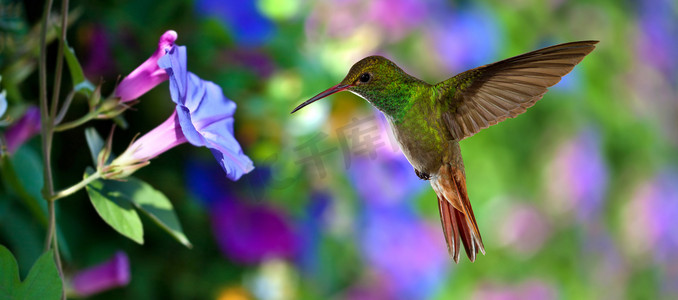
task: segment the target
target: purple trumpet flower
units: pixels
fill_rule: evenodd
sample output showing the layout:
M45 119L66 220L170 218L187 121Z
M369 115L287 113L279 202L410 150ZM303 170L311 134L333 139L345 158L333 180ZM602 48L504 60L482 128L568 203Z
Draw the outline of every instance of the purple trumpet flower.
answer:
M127 255L123 252L119 251L108 261L81 271L76 274L73 278L72 283L73 290L80 296L85 297L118 287L126 286L130 280L130 267Z
M156 51L143 63L122 80L115 90L115 95L120 98L120 102L128 102L136 99L169 78L164 69L160 68L157 63L160 58L164 56L169 49L173 47L178 35L174 30L168 30L160 38Z
M230 180L236 180L253 169L252 161L243 152L238 142L233 135L233 117L237 104L224 96L221 88L212 82L203 80L187 70L185 46L177 46L173 44L177 34L173 31L168 31L162 36L159 49L165 49L166 54L159 58L154 55L128 77L129 78L140 69L146 70L139 73L144 75L134 76L134 81L145 82L141 90L150 87L160 75L149 80L147 74L161 74L149 67L143 67L150 61L157 62L157 66L170 80L170 96L176 104L176 110L169 119L132 144L122 155L112 162L107 171L108 178L121 178L129 175L141 167L147 165L149 160L166 151L187 141L195 146L204 146L209 148ZM140 78L146 76L146 81Z
M233 135L233 117L237 104L224 96L221 88L212 82L203 80L186 69L186 48L182 46L174 46L158 61L158 65L166 71L170 79L170 91L172 100L176 103L176 112L181 130L187 141L195 146L204 146L209 148L228 176L232 180L237 180L243 175L253 170L253 163L243 152L238 142Z

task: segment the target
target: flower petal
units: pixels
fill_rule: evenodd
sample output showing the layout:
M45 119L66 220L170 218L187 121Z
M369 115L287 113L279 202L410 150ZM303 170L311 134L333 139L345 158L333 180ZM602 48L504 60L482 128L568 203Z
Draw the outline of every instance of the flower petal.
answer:
M161 68L165 69L170 79L170 91L172 99L177 105L176 111L182 131L188 142L196 146L205 146L210 148L218 161L230 179L236 180L253 169L252 161L243 152L238 142L233 135L233 117L237 104L224 96L222 89L212 82L203 80L186 69L186 48L182 46L177 46L170 49L165 56L159 59L158 64Z
M168 79L166 72L158 66L157 60L164 56L167 50L174 47L174 42L177 38L177 34L174 30L169 30L162 35L158 43L158 47L151 57L150 57L143 63L122 80L115 90L115 95L120 98L120 102L127 102L136 99L160 83Z

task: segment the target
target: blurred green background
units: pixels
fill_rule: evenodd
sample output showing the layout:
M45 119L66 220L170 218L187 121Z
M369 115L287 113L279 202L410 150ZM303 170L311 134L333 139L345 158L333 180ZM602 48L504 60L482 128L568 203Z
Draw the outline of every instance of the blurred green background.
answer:
M67 35L90 81L102 84L105 96L112 92L117 82L155 52L159 36L171 29L178 33L177 44L187 46L189 71L222 87L226 96L236 102L235 134L257 169L237 182L229 182L207 149L183 145L154 159L150 165L135 174L170 197L193 249L185 248L144 218L146 241L142 246L117 234L98 217L84 191L58 202L58 220L65 246L64 256L66 276L104 261L120 249L129 256L131 280L127 286L92 296L96 299L489 299L678 299L678 74L678 3L671 0L530 1L356 0L140 1L72 1L71 14L77 16ZM340 81L353 63L370 54L385 55L415 77L434 83L471 68L553 44L586 39L600 40L598 48L525 114L489 128L462 142L468 189L487 252L474 263L453 263L446 253L435 196L428 183L419 180L395 146L379 113L353 94L339 93L290 116L293 107ZM13 251L24 273L41 252L45 231L14 198L3 194L0 218L0 242ZM140 102L124 115L130 127L116 130L113 149L120 154L137 133L146 133L166 119L174 108L166 81L140 98ZM11 50L21 46L39 20L43 4L39 1L3 1L3 25L0 67L6 79L12 61ZM79 180L85 167L91 164L82 128L56 135L53 155L56 187L65 187ZM3 80L11 108L38 103L38 78L34 68L17 87ZM21 156L39 154L39 137L20 148ZM92 125L105 137L112 122L96 120ZM75 100L71 119L88 109L85 101Z

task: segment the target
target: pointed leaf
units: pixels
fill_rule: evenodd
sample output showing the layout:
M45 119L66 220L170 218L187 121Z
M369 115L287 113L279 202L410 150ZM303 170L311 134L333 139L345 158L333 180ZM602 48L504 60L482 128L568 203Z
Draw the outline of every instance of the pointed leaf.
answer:
M53 250L51 250L41 255L31 269L27 277L21 284L15 295L14 299L60 299L62 290L62 282L59 276L54 259Z
M68 46L67 42L64 42L64 56L68 65L75 91L85 94L86 96L90 96L93 91L95 90L95 86L85 78L84 73L80 64L76 57L73 49Z
M117 181L105 181L106 187L111 190L119 191L121 198L127 199L136 207L143 212L162 228L178 241L187 247L192 247L192 245L183 232L181 226L170 201L166 196L148 184L136 178L128 177L125 182Z
M0 299L60 299L62 290L62 283L57 271L52 250L41 255L35 263L24 281L20 282L17 263L11 252L5 246L0 245L0 278Z
M140 244L143 244L143 227L140 219L137 213L134 209L130 201L126 199L125 195L120 191L118 186L110 186L103 180L96 180L89 184L86 188L90 199L95 209L102 219L121 234ZM92 170L88 169L86 173L91 174ZM123 185L127 182L116 182Z
M10 299L15 293L20 283L18 266L17 262L11 252L7 248L0 244L0 270L3 270L0 273L0 299Z
M98 162L98 156L100 152L104 146L104 141L98 133L93 127L89 127L85 129L85 135L86 139L94 165L97 166Z
M20 147L13 156L3 155L0 161L0 170L2 175L2 179L12 192L22 199L24 204L26 205L36 219L43 225L47 225L47 214L46 203L42 198L41 189L43 185L42 161L37 153L31 147Z

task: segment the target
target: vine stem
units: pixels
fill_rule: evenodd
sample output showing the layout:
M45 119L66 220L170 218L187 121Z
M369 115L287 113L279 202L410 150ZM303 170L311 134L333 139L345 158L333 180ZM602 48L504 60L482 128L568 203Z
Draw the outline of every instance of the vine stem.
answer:
M45 251L48 251L50 248L54 250L54 258L57 270L62 283L62 287L64 287L64 278L56 230L56 223L55 204L52 199L54 192L53 178L51 167L51 152L54 129L54 121L56 114L63 70L63 59L68 17L68 0L62 0L61 15L61 37L57 57L51 109L48 108L47 89L46 58L47 54L46 41L47 32L53 0L47 0L43 14L43 18L41 26L40 43L39 73L40 85L41 136L42 138L42 151L44 162L44 169L43 175L44 179L43 196L47 201L49 218L45 244ZM62 288L62 299L66 299L65 288Z
M52 196L49 200L53 202L54 201L58 200L58 199L66 197L78 191L86 186L93 181L98 179L101 178L101 173L97 171L76 184L70 187L58 192Z

